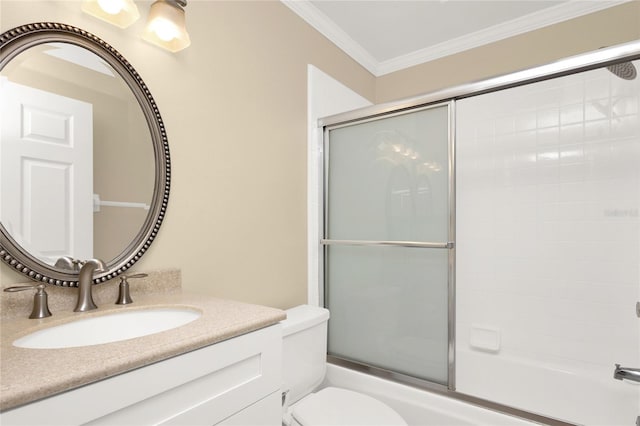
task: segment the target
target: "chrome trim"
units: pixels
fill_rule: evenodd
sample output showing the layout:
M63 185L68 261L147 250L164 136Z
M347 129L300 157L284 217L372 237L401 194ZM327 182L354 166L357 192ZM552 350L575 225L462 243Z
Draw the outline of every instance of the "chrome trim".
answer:
M318 126L323 127L328 130L333 130L354 125L364 124L373 121L390 118L431 109L445 107L449 108L452 100L444 99L434 103L430 103L426 105L420 104L411 107L399 109L397 111L391 110L382 114L377 114L370 116L363 116L357 119L331 124L324 124L323 122L324 118L319 119ZM362 108L365 109L374 108L375 106ZM346 112L342 114L348 115L351 112ZM357 112L361 110L353 110Z
M327 307L327 294L329 290L324 278L329 275L328 270L329 266L326 260L328 257L328 246L321 243L322 239L327 235L329 215L329 199L328 195L329 181L329 145L330 133L328 128L323 128L323 134L322 147L323 151L322 156L322 170L324 174L321 180L323 185L322 190L322 201L323 213L321 223L321 228L319 242L322 250L318 252L322 254L321 258L322 266L319 268L321 273L319 284L321 292L319 299L322 306Z
M456 289L455 272L456 268L455 257L455 244L452 244L448 253L448 362L448 389L454 392L456 383L455 366L455 347L456 325ZM448 156L449 162L448 166L449 204L449 224L448 235L449 241L456 241L456 208L455 167L456 163L455 158L455 101L449 102L449 115Z
M454 242L450 241L445 243L427 242L403 241L384 241L362 240L343 240L327 239L321 238L319 243L325 246L330 245L343 245L366 246L386 246L409 247L423 248L444 249L452 249L454 246Z
M425 379L421 379L408 375L367 364L361 362L339 357L339 356L327 354L327 362L377 377L389 380L398 383L407 384L417 388L442 392L447 392L447 385Z
M343 124L368 118L373 118L387 113L399 111L453 99L460 99L508 88L576 73L602 67L627 60L633 60L640 59L640 40L601 49L593 52L577 55L540 66L461 85L401 100L384 103L322 118L318 122L319 127Z
M327 141L329 138L329 133L326 129L322 129L322 140L319 144L321 150L319 154L320 162L318 169L320 176L318 176L319 193L320 203L318 207L320 215L318 217L318 304L325 307L327 302L326 293L326 289L324 283L324 278L326 275L326 267L327 249L319 241L324 237L326 230L326 226L328 207L327 193L329 174L327 169L329 165L327 158L329 147Z
M575 426L574 424L560 420L491 401L470 395L450 390L445 386L425 381L386 370L370 366L358 364L332 355L327 355L327 362L338 366L356 371L393 382L402 384L450 398L506 415L512 416L551 426ZM404 380L406 378L411 380Z

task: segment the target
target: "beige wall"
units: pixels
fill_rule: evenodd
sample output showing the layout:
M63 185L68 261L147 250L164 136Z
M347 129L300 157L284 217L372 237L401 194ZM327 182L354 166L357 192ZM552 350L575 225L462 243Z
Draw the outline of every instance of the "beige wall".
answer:
M123 31L80 12L80 1L44 2L1 0L0 5L1 31L29 22L58 21L81 27L106 40L125 56L142 76L154 96L166 125L170 144L172 164L172 185L168 212L158 238L135 268L140 271L175 267L182 268L184 288L198 292L284 308L306 302L306 104L307 64L313 64L371 100L375 98L375 78L278 1L189 1L186 18L193 45L178 54L170 54L139 39L144 19ZM26 281L3 263L0 267L1 284ZM150 3L137 2L144 18Z
M123 31L82 14L78 1L58 2L1 1L0 8L2 31L27 22L58 21L79 26L108 41L130 61L148 84L166 124L172 156L172 187L168 213L157 240L135 269L150 270L171 267L182 268L184 288L213 295L285 308L306 300L306 64L313 64L367 98L381 103L548 62L569 55L634 39L640 39L640 2L635 2L378 78L377 80L280 3L275 1L237 2L190 0L186 15L193 45L178 54L167 53L138 39L144 20ZM0 270L1 283L25 280L2 263ZM144 18L149 7L138 1Z
M559 59L613 45L640 39L640 0L635 1L507 39L446 57L377 78L376 103L381 103L435 91L442 89L552 62Z

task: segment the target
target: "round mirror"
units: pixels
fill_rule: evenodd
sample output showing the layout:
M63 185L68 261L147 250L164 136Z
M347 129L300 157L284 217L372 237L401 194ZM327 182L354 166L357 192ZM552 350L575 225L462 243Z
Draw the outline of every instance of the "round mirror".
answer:
M131 267L145 252L155 237L165 214L169 192L170 164L167 138L158 109L147 87L132 66L111 46L84 30L58 23L35 23L12 29L0 35L0 193L0 258L14 269L36 281L65 286L77 286L77 262L97 257L107 263L107 270L96 275L94 283L107 281Z

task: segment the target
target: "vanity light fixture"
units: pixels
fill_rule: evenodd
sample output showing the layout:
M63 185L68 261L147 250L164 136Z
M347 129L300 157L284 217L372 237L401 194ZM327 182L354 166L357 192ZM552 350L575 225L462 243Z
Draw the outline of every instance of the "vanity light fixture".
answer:
M133 0L84 0L82 4L82 11L95 17L122 28L126 28L135 22L140 16L138 9Z
M145 29L142 38L147 41L172 52L176 52L182 50L190 45L190 39L186 29L184 8L187 4L186 0L157 0L152 4Z

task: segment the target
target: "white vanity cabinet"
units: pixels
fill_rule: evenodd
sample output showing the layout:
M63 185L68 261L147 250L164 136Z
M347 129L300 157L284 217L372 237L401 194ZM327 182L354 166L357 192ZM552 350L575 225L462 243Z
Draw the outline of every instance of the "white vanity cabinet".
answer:
M281 326L277 324L137 369L0 413L0 422L3 426L16 425L75 425L79 424L106 425L215 425L279 425L281 421ZM68 366L74 368L73 363L82 363L80 358Z

